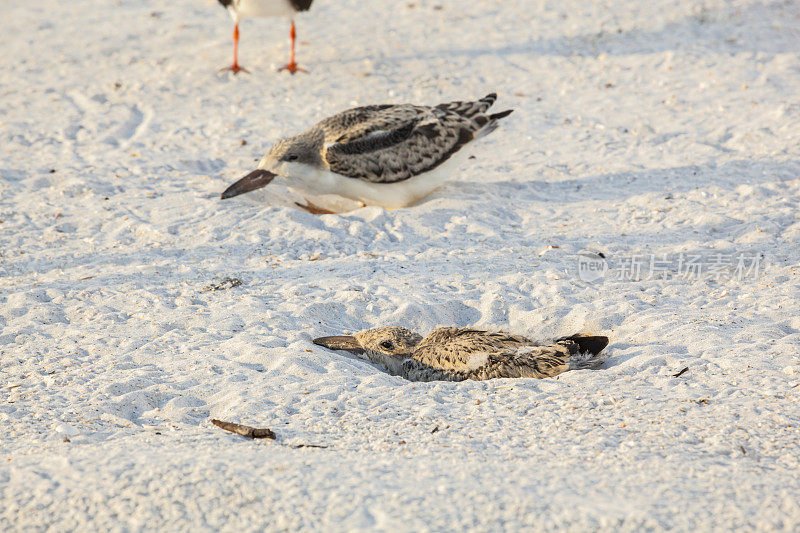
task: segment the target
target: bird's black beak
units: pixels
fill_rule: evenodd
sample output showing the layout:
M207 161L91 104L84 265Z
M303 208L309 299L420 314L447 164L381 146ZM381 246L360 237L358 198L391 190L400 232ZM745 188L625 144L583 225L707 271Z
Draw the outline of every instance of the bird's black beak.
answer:
M256 190L269 184L277 175L261 168L251 172L227 188L221 195L221 199L225 199Z
M345 350L355 354L363 354L364 350L354 336L330 336L326 337L317 338L312 341L315 344L322 346L331 350Z

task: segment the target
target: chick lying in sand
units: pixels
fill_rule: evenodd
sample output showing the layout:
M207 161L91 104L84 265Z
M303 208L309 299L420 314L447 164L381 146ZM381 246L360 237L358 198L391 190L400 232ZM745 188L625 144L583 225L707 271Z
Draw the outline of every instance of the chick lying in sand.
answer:
M540 379L555 376L570 370L598 368L605 360L599 355L609 342L607 337L578 334L557 339L549 343L541 343L525 337L506 333L485 331L468 328L442 327L424 337L404 327L381 327L363 331L351 336L333 336L314 339L314 343L332 350L345 350L362 355L371 361L385 366L389 372L412 381L453 381L527 377Z

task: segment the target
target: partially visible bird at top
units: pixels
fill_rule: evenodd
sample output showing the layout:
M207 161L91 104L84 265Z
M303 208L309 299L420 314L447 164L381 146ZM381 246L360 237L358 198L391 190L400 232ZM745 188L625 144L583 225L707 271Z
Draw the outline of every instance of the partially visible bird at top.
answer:
M291 21L290 35L291 45L290 62L278 70L285 70L293 74L305 70L297 66L295 59L296 33L294 18L296 13L309 10L313 0L218 0L229 12L234 21L233 46L233 64L223 70L229 70L236 74L240 72L249 72L238 64L238 47L240 35L239 30L239 21L243 18L266 17L288 17Z
M454 155L463 155L465 145L494 131L499 120L511 114L512 109L493 114L485 114L498 96L493 93L476 101L456 101L433 106L402 104L373 105L346 110L323 120L303 133L280 141L263 157L256 170L241 178L222 193L221 198L226 199L264 187L278 176L285 178L288 186L313 194L333 194L367 204L382 206L389 209L410 206L425 198L450 178L459 161ZM309 203L306 208L312 212L326 212Z
M520 335L467 328L445 327L436 329L425 337L403 327L390 326L370 329L348 336L321 337L313 340L315 344L334 350L344 350L364 356L371 361L383 365L391 374L401 376L412 381L448 381L481 380L496 378L543 378L554 377L566 371L597 368L606 361L601 352L608 345L609 337L579 334L559 338L549 342L539 342Z

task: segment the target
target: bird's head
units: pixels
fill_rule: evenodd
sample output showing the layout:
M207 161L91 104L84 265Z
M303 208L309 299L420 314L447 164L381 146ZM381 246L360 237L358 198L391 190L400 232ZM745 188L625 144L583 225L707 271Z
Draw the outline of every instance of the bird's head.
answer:
M309 167L323 167L322 152L324 148L324 133L320 130L312 131L282 140L275 144L260 161L257 168L230 186L222 193L221 198L226 199L259 189L267 185L277 176L288 177L301 177L305 175Z
M314 343L333 350L344 350L363 355L371 361L382 364L393 374L399 374L404 360L410 357L423 338L418 334L406 328L392 326L375 328L359 332L351 336L341 336L325 337L314 339Z

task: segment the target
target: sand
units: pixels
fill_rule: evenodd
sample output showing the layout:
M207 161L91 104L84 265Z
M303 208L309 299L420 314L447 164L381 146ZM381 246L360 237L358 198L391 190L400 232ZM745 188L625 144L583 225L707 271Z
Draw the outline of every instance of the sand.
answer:
M81 530L568 531L715 530L796 531L800 526L800 475L800 5L792 1L621 2L320 0L298 20L299 60L309 74L276 73L288 56L287 22L249 19L242 26L241 60L251 75L218 73L230 60L230 19L212 0L63 2L35 0L6 4L0 31L0 334L0 530ZM218 193L251 169L273 142L349 106L393 102L428 104L482 96L496 90L499 109L516 109L494 134L466 148L471 156L446 185L420 205L392 212L373 206L337 215L315 216L294 208L295 196L278 182L261 191L222 202ZM568 372L557 379L412 384L356 357L312 345L309 339L390 324L406 325L424 334L439 325L495 327L541 338L584 331L609 335L608 362L600 370ZM250 441L212 426L211 417L273 429L278 440Z

